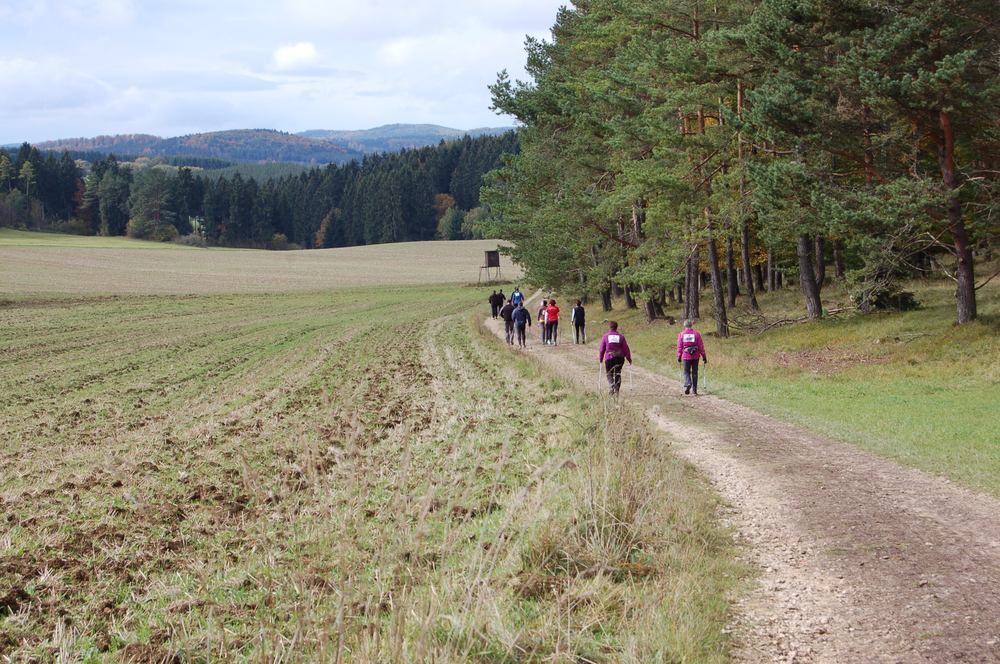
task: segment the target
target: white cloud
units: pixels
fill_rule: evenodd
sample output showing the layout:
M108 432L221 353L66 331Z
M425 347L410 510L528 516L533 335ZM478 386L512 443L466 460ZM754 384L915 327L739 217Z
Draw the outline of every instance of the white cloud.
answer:
M540 25L551 25L555 17L555 11L560 5L569 4L564 0L463 0L369 0L362 2L355 0L284 0L281 19L300 26L318 27L343 37L368 39L393 38L405 35L431 34L470 17L478 17L484 26L528 32L537 30Z
M172 0L168 4L150 0L0 0L0 143L108 133L146 132L165 136L241 126L271 127L292 131L313 128L359 128L394 122L431 122L464 128L508 122L490 114L488 86L502 68L523 79L524 33L545 36L563 0L284 0L280 4L239 0Z
M69 64L58 60L37 61L23 58L0 58L0 117L17 115L27 111L41 113L60 109L87 106L101 99L108 91L108 86L92 76L75 71Z
M292 71L317 65L319 58L319 54L315 45L310 42L300 42L283 46L275 50L273 57L274 68L279 71Z

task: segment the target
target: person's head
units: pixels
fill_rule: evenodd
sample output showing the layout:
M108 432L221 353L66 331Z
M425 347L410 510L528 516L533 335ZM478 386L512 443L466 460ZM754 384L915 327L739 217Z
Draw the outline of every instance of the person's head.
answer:
M582 306L582 302L579 298L577 301L576 299L576 305L578 306Z
M542 306L546 306L548 303L548 301L544 299L542 301Z
M498 292L494 289L492 293L494 295L498 294L496 293Z
M523 302L518 302L517 307L518 308L520 309L523 308L524 305Z
M550 307L551 306L555 306L556 305L556 301L553 299L552 298L549 302Z
M618 329L618 322L616 321L609 321L608 326L609 324L609 330L613 331L617 331Z
M683 321L683 326L686 330L687 329L693 328L694 322L694 321L690 319L687 319Z

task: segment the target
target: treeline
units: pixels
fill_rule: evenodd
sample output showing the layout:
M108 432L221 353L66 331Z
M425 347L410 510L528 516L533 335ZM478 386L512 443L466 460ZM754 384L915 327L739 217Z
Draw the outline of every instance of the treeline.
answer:
M551 42L528 41L528 67L533 83L512 82L504 71L492 90L495 107L523 122L520 154L491 176L483 198L495 215L494 233L513 242L512 254L535 283L575 287L601 296L608 307L612 288L623 287L630 302L644 303L651 319L666 301L683 300L687 317L700 316L700 283L712 284L712 312L720 335L729 335L728 314L740 297L749 309L757 310L756 291L775 286L783 275L799 281L809 318L822 317L820 290L834 278L845 281L856 304L865 311L897 301L899 278L934 268L955 278L958 323L976 318L975 255L987 252L997 236L996 197L1000 157L1000 92L995 1L893 0L877 3L860 0L581 0L558 14Z
M131 154L115 151L114 155L119 162L146 162L150 165L164 165L206 170L218 170L231 168L239 165L238 162L210 157L184 156L158 156L152 157L142 154ZM70 150L48 150L40 148L44 157L50 154L59 159L64 152L75 161L84 161L90 163L104 159L112 153L106 150L92 151ZM293 165L303 171L306 167L298 165ZM261 164L265 166L270 164Z
M158 240L182 239L190 243L243 247L333 247L388 242L471 237L488 216L479 206L479 192L484 174L500 165L502 154L518 152L517 135L511 132L503 135L468 138L423 149L373 156L341 166L334 165L262 181L236 173L231 177L200 176L189 169L160 166L136 168L110 156L94 161L85 172L68 154L46 156L26 143L13 155L0 151L0 224L87 234L119 235Z

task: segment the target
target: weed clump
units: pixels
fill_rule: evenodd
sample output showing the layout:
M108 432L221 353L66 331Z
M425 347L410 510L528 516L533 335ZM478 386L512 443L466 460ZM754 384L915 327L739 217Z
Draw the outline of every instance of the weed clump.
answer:
M562 464L556 476L543 483L533 501L524 506L519 522L520 534L503 542L504 553L491 549L494 559L511 561L506 583L498 579L489 588L467 599L470 610L448 635L449 641L469 643L469 652L494 652L498 661L725 661L726 644L723 632L727 617L723 597L743 574L732 561L731 541L715 522L716 501L698 485L660 439L624 411L617 411L576 441L578 453L574 461Z

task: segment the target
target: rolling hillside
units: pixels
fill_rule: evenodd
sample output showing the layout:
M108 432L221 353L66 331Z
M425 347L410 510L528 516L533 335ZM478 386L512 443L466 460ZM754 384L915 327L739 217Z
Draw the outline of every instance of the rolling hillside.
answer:
M218 159L244 163L270 163L277 162L319 165L331 163L341 164L360 159L367 154L390 152L435 145L442 141L456 140L465 136L476 137L502 134L512 128L479 128L466 131L435 125L394 124L365 130L348 131L334 130L312 130L295 134L266 129L245 129L193 134L178 137L166 138L145 134L129 134L53 140L38 144L39 150L59 152L64 151L157 157L190 157Z
M389 152L435 145L441 141L457 140L467 135L473 138L486 135L497 135L510 131L513 127L480 128L468 130L462 130L428 124L392 124L371 129L350 131L336 130L310 130L297 134L304 137L326 141L342 145L351 149L367 153L382 152Z
M86 151L153 156L185 156L208 157L240 162L288 162L314 164L344 163L361 158L361 153L336 144L274 130L251 129L204 133L164 139L156 136L137 134L56 140L38 144L39 149L45 151Z

